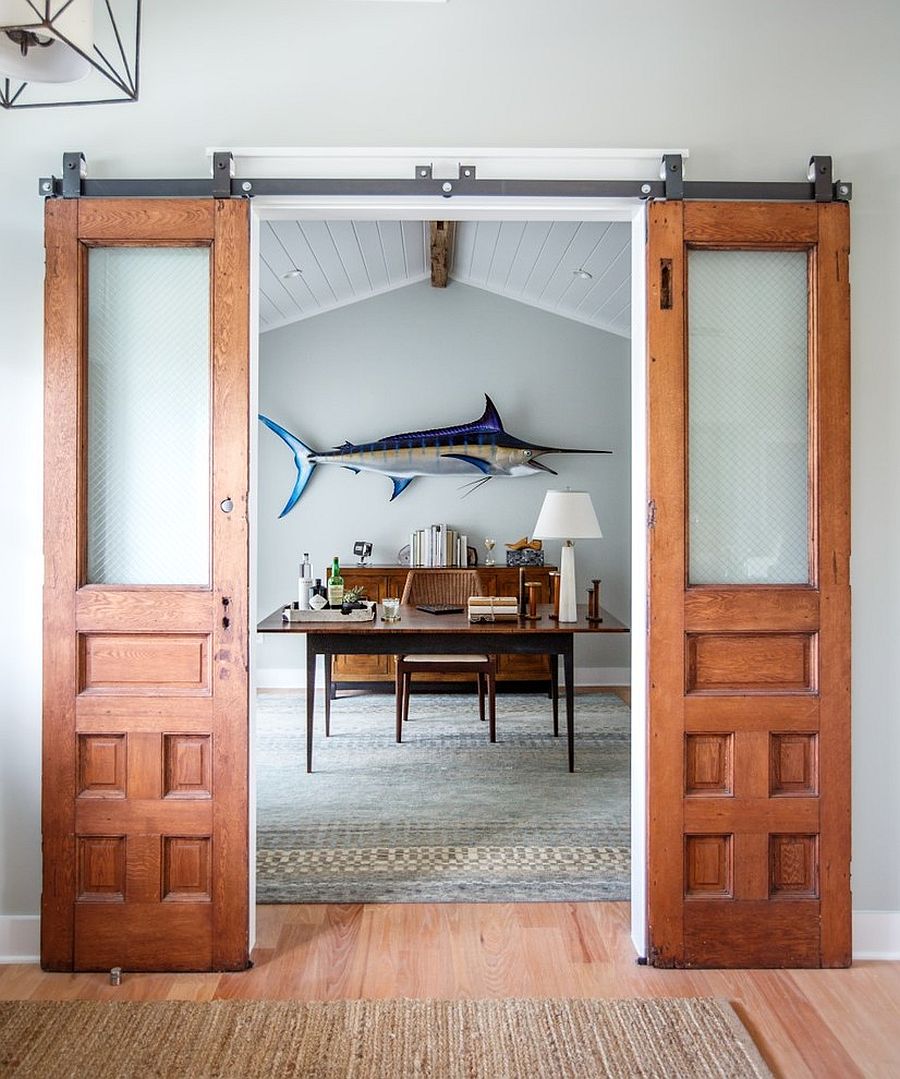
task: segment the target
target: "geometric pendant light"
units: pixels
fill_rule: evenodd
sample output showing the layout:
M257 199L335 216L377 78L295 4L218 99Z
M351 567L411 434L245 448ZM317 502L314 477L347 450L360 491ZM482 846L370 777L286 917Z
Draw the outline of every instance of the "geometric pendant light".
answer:
M137 100L139 83L141 0L0 0L0 106L9 109L95 104Z

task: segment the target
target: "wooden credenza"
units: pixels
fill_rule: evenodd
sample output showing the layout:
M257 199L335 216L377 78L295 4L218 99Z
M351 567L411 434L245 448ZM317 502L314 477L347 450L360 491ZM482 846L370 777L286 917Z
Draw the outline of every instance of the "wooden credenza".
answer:
M395 664L393 656L375 655L338 655L333 658L332 671L333 693L342 688L351 689L375 688L386 683L393 684L395 676ZM346 588L364 584L367 599L379 601L386 596L402 596L409 567L394 565L368 565L363 567L355 566L341 566ZM498 682L524 689L545 690L549 688L549 668L547 656L519 655L502 655L498 657ZM519 568L498 565L476 567L484 582L486 593L501 596L514 596L518 594ZM526 567L524 579L541 583L538 602L550 602L549 575L556 566ZM445 674L438 680L445 681L472 680L464 675ZM429 571L417 567L417 573Z

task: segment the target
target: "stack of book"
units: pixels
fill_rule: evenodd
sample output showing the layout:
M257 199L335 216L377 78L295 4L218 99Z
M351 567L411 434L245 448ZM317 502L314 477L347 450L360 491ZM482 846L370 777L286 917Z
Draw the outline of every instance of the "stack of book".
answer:
M413 531L410 536L410 566L415 567L467 567L467 536L462 534L447 524L435 524L427 528Z
M509 621L517 620L519 615L518 600L514 597L482 596L473 596L468 599L468 621L473 622L486 622Z

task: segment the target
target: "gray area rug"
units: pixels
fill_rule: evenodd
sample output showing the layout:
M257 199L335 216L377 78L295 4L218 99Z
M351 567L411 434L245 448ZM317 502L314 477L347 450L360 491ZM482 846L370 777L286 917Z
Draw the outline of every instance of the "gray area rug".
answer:
M414 695L402 745L394 743L394 699L390 694L346 697L332 703L332 737L325 739L321 700L316 719L314 773L305 773L305 705L303 696L264 694L258 696L256 754L258 825L257 898L260 903L479 902L617 900L629 897L629 708L616 696L603 693L576 697L576 773L567 773L565 735L553 738L550 702L542 695L498 696L498 744L489 744L487 726L478 720L475 696Z

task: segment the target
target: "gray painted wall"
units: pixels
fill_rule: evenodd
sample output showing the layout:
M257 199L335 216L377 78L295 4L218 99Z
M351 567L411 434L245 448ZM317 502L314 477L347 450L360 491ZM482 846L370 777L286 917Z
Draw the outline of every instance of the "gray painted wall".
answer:
M392 503L388 479L329 466L318 466L297 506L284 519L277 519L297 476L291 452L278 437L262 427L259 435L258 608L261 617L293 596L300 554L309 550L318 575L336 552L344 564L352 563L352 540L365 538L374 542L373 562L393 564L411 529L444 521L466 532L483 562L485 534L496 538L495 559L505 561L505 544L532 533L546 489L569 486L591 492L605 538L578 544L575 563L580 587L595 575L603 578L604 605L627 623L630 609L630 343L625 339L453 281L445 290L423 282L260 335L259 409L317 449L328 449L346 440L364 442L397 432L445 426L479 417L485 392L491 396L509 432L536 443L613 450L612 456L549 456L542 459L560 475L494 479L464 498L459 477L419 477ZM628 667L628 639L587 642L576 657L579 667ZM259 668L302 668L299 643L259 636ZM559 543L546 541L546 562L559 565Z
M900 622L900 423L900 259L900 176L896 108L900 95L900 7L895 0L864 0L852 5L809 0L758 0L751 8L708 0L612 4L583 0L451 0L446 4L362 3L213 0L158 0L145 6L141 101L135 104L0 114L0 502L6 514L0 541L5 616L0 625L0 913L36 912L40 887L39 805L41 660L42 206L36 195L37 177L59 171L63 150L82 149L94 176L192 176L204 173L208 146L688 146L690 174L697 178L801 179L809 153L831 153L842 176L853 180L853 629L854 906L900 912L900 852L895 837L900 808L900 681L896 676ZM433 39L454 62L436 78Z

